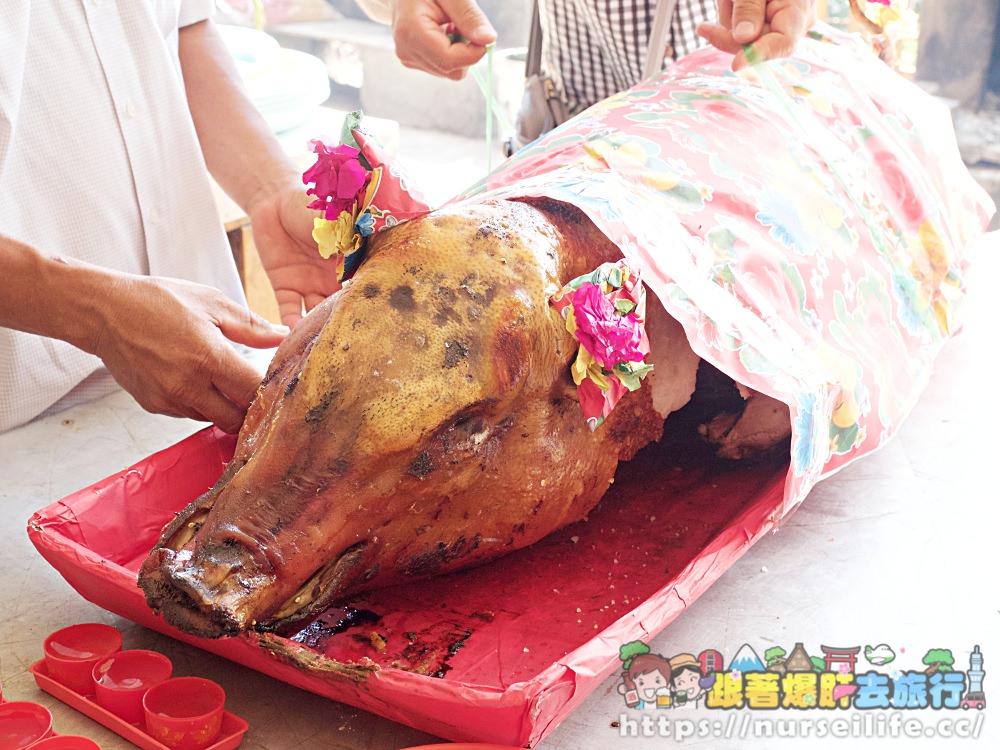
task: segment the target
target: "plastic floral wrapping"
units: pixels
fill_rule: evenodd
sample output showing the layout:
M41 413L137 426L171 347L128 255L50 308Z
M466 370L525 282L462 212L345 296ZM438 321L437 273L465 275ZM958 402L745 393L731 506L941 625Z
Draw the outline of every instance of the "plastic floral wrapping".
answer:
M208 641L178 633L151 612L136 584L136 572L167 521L216 482L236 441L210 428L35 513L27 530L38 550L81 595L112 612L305 689L452 740L533 746L620 666L619 647L659 632L709 586L823 476L888 440L917 397L942 343L958 329L966 248L980 234L992 207L961 165L947 112L848 38L806 40L794 59L733 75L726 55L698 52L660 78L589 110L509 161L459 201L492 196L550 196L579 206L621 247L625 262L683 325L696 352L736 380L788 402L795 425L791 453L744 464L722 461L679 432L639 452L589 517L505 558L467 571L365 594L326 612L296 633L258 634ZM565 279L564 296L589 284L602 290L616 310L642 316L635 276L605 268L587 279ZM625 328L613 351L642 351L643 337ZM346 188L355 225L365 201L356 182ZM619 380L627 388L640 373L629 370Z
M799 503L817 480L883 444L896 431L924 387L939 347L958 330L968 247L983 230L994 207L960 161L948 109L881 63L858 38L818 26L793 57L731 73L729 56L707 48L688 57L655 80L600 103L515 156L460 199L544 195L579 206L616 244L672 315L682 323L695 352L743 384L788 403L793 421L792 450L783 511Z
M313 237L323 258L335 258L338 279L343 280L351 276L364 259L364 240L373 234L430 211L429 207L398 164L392 162L383 151L375 138L365 129L360 112L352 112L345 118L340 143L335 145L316 140L310 141L311 150L317 154L317 162L302 175L308 194L314 197L307 207L321 213L314 220Z

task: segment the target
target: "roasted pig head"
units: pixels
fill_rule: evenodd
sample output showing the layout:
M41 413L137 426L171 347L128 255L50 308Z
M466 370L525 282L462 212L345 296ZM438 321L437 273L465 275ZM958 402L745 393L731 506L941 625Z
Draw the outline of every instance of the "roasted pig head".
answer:
M606 492L618 464L661 435L664 414L683 405L692 392L698 362L677 324L661 313L648 321L651 347L665 362L654 366L652 385L626 395L596 432L586 426L569 368L578 345L548 300L564 283L622 255L578 210L556 202L493 201L441 210L373 236L366 259L350 283L310 313L278 349L240 433L235 454L218 483L169 523L138 575L149 604L180 630L203 637L229 636L249 629L278 630L363 590L468 567L529 545L556 529L583 518Z

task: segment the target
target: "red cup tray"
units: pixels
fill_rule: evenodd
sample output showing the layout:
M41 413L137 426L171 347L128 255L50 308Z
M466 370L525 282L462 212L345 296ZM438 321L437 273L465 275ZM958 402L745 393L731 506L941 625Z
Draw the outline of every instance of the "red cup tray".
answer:
M161 743L146 733L142 727L130 723L99 705L86 696L74 691L48 674L44 658L32 664L29 668L39 688L60 700L67 705L97 722L144 750L171 750L168 746ZM203 750L231 750L239 746L249 725L245 720L228 711L224 711L221 730L218 739Z

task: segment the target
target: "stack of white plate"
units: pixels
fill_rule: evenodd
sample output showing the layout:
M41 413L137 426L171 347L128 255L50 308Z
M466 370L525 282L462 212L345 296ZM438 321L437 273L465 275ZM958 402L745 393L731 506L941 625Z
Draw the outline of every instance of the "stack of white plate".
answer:
M266 33L249 28L229 25L219 25L219 30L227 47L233 56L251 100L264 117L274 132L279 133L301 126L330 95L328 72L322 60L310 54L280 47L277 41Z

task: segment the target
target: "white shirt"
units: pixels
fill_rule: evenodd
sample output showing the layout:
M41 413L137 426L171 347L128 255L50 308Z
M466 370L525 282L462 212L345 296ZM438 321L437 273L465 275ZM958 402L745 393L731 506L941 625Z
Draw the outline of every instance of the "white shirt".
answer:
M177 49L179 27L211 17L213 0L0 0L0 231L48 256L69 256L125 272L176 277L215 286L235 300L245 302L186 102ZM100 360L60 341L0 328L0 432L28 421L55 404L89 376L104 372ZM114 384L106 376L105 391ZM84 399L97 393L76 394Z

